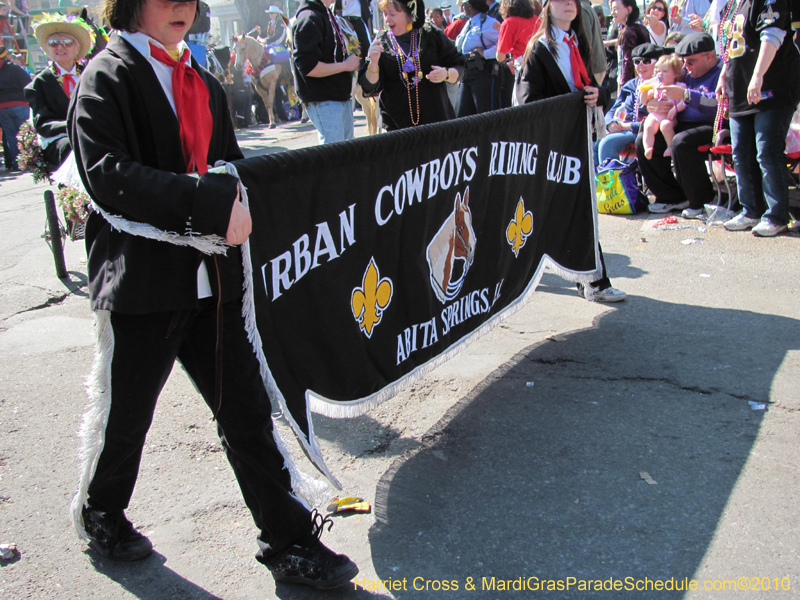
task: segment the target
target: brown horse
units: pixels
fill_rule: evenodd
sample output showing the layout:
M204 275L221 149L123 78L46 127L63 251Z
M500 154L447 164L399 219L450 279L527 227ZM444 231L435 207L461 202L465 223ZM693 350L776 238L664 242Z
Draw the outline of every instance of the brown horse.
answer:
M257 72L255 84L256 90L264 102L269 115L270 129L276 128L276 120L273 113L273 107L276 85L284 85L287 89L292 82L292 75L288 62L283 64L271 63L265 51L265 46L251 36L244 35L232 38L236 56L235 68L243 69L247 59Z
M460 193L456 196L453 210L429 244L427 248L427 261L429 266L431 286L438 298L443 304L457 298L467 273L474 259L476 240L475 234L472 224L472 215L468 204L469 198L469 188L464 191L463 202ZM463 261L461 275L454 281L452 280L457 260Z

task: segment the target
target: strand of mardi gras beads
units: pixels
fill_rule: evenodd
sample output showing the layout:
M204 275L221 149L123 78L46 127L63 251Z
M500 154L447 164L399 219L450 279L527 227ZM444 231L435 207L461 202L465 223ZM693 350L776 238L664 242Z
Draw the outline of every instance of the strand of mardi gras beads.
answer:
M412 29L411 34L409 56L404 53L392 31L387 31L393 46L401 79L407 91L410 115L412 125L417 126L420 121L419 86L422 76L419 54L418 31ZM411 87L415 88L416 104L416 118L415 120L411 92Z
M347 44L341 27L329 7L326 11L334 34L334 39L335 45L333 54L334 62L340 62L337 58L337 51L341 46L341 51L342 61L345 61Z

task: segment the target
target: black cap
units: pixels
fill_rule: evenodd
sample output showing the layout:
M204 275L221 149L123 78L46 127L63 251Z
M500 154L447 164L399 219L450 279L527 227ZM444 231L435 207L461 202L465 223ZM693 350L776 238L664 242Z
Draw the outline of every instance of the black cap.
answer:
M663 55L667 53L666 49L658 45L651 43L647 43L636 46L631 53L632 58L658 59Z
M489 7L485 0L468 0L468 4L474 9L481 13L485 13L489 11Z
M396 0L401 4L407 6L411 12L413 20L412 27L416 29L422 28L425 23L425 6L423 0Z
M686 36L675 48L675 52L681 57L685 57L706 52L711 52L716 50L714 39L707 33L701 32L696 32Z

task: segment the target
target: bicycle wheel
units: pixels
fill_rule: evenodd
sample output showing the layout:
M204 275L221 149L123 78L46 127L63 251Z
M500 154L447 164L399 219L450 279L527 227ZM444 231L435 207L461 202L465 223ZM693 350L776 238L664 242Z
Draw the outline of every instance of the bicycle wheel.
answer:
M64 230L59 220L55 202L54 193L50 190L44 191L44 200L47 219L45 237L48 242L53 254L57 276L60 280L68 277L64 256L63 239L64 241Z

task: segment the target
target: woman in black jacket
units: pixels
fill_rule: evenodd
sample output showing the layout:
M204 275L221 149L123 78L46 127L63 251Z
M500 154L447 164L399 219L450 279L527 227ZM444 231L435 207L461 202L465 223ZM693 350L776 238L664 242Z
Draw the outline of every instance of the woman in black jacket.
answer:
M516 94L521 104L578 91L582 91L587 106L604 105L607 101L607 90L599 88L593 76L586 67L589 62L589 45L582 24L579 0L549 0L544 9L540 28L530 41L524 57L524 66L517 79ZM607 276L601 249L602 278L586 286L578 284L579 296L598 302L617 302L626 299L625 293L613 287Z

